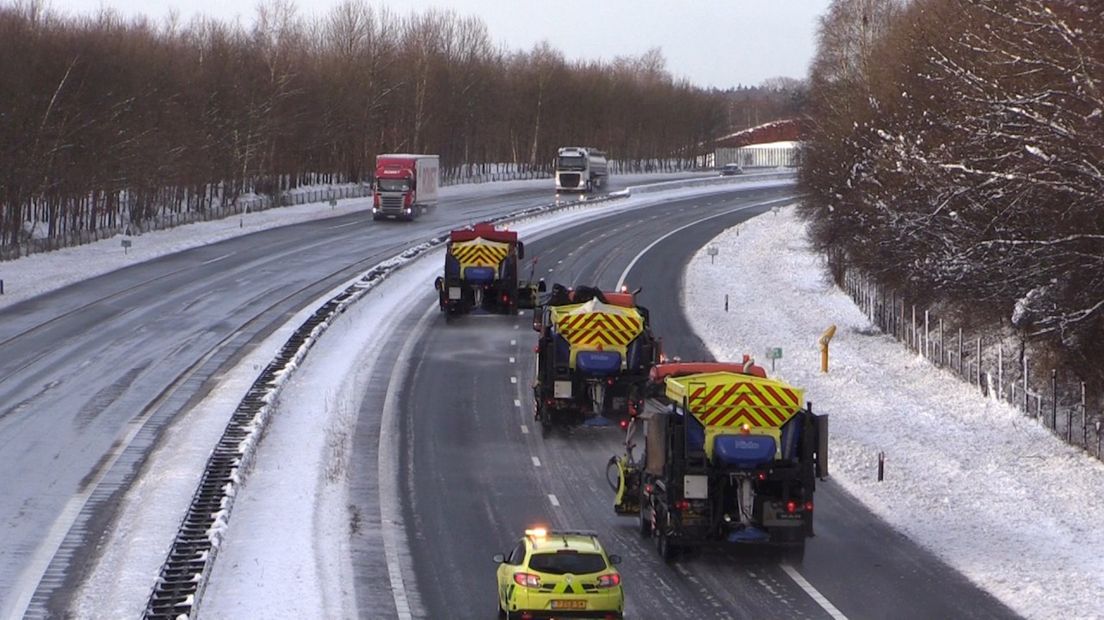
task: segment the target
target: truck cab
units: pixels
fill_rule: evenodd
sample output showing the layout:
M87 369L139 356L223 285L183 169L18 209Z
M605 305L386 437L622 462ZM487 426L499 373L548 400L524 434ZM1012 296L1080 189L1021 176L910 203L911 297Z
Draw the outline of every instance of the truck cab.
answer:
M391 219L412 220L437 205L438 198L439 164L437 155L385 154L377 157L373 190L373 207L372 211L374 220Z

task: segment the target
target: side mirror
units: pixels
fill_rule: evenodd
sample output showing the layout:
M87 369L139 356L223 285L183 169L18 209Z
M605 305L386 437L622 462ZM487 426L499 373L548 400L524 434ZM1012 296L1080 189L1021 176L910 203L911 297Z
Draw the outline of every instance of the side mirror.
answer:
M524 243L518 240L517 245L517 256L518 260L524 260Z
M496 554L492 557L493 561L499 564L504 563L505 561L505 555L501 553L497 553L499 554Z
M621 556L614 554L610 554L608 557L610 565L616 565L620 564L622 560Z
M435 279L435 289L438 291L443 291L443 287L444 279L440 276Z
M538 282L538 286L537 288L538 292L542 293L546 292L547 287L545 282L543 278L541 278Z

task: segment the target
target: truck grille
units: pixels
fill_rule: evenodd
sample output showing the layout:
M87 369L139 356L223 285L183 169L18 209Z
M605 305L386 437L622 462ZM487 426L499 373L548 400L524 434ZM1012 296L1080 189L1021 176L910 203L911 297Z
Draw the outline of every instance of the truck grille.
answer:
M403 209L403 195L393 196L382 195L380 202L381 210L386 213L401 213Z
M559 176L559 183L562 188L579 188L581 175L577 173L561 173Z

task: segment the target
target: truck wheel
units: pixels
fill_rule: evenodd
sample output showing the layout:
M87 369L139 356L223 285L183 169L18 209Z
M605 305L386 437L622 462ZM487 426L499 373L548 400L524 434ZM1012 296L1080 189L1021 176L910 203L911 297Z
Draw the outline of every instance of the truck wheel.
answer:
M669 537L665 532L663 528L659 528L657 532L657 549L662 560L669 563L675 558L677 547L674 543L670 541Z
M638 513L638 530L641 536L645 538L651 536L652 532L650 517L645 515L645 504L642 498L640 504L640 509Z

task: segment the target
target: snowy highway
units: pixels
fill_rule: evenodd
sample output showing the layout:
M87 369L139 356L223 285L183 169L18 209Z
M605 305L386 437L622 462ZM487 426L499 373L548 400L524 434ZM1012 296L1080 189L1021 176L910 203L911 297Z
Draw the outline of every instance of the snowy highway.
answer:
M788 563L773 553L701 551L664 566L651 542L639 539L633 518L614 516L605 460L622 448L618 430L583 428L542 436L531 412L532 346L530 316L468 316L447 324L437 311L431 284L440 269L440 249L396 273L333 324L282 392L252 468L248 470L199 611L199 617L305 617L491 618L494 611L493 555L531 523L597 529L609 551L623 555L628 614L632 617L984 618L1068 616L1094 609L1099 560L1089 548L1101 540L1090 521L1104 506L1085 504L1086 517L1053 522L1051 535L1023 543L1015 536L1068 497L1085 498L1104 480L1104 470L1064 447L1054 447L1055 458L1013 477L960 478L965 467L1014 472L1020 451L1054 439L972 392L912 367L918 362L868 331L850 301L826 284L798 250L801 228L769 211L794 199L789 181L749 182L740 187L675 189L518 222L515 227L548 282L638 285L667 354L701 360L784 345L781 375L807 387L813 404L833 416L833 478L818 486L816 532L801 563ZM81 618L138 616L208 451L234 404L281 340L321 297L351 279L359 256L323 239L355 239L378 259L395 253L359 212L229 240L136 265L142 284L129 291L109 275L87 281L83 306L73 286L0 311L19 326L0 339L0 351L68 325L67 339L8 368L0 382L4 395L51 372L74 375L63 400L51 386L22 398L37 406L76 407L69 418L34 416L5 398L0 424L4 460L17 453L32 461L0 485L24 496L22 509L5 501L3 529L26 540L2 550L6 591L0 591L0 617L17 617L16 606L29 604L29 618L68 613ZM819 377L796 365L812 363L803 340L826 320L841 321L839 373ZM453 197L458 208L508 210L548 201L548 191L512 186L509 205L470 187ZM890 446L894 478L870 485L868 455ZM423 237L445 227L439 213L416 224L379 227ZM148 417L128 418L119 403L136 403L158 376L163 385L143 403ZM1060 474L1069 489L1030 500L1030 490ZM961 441L915 442L911 438L937 436L950 423ZM1005 449L971 457L973 438ZM95 460L72 447L108 442ZM732 314L719 310L721 289L733 291ZM33 601L26 575L46 572ZM720 243L717 266L703 256L706 243ZM20 443L28 437L54 450L41 455ZM249 265L234 268L227 251L253 257ZM1061 603L1032 594L1045 587L1061 592ZM256 272L268 293L266 305L251 285ZM935 389L953 412L936 417ZM35 324L21 308L50 309ZM783 222L785 233L769 235L766 222ZM145 286L163 304L135 296ZM50 495L32 484L74 490ZM130 371L136 378L130 388L116 377ZM307 246L321 267L293 249ZM253 336L233 336L239 323ZM1016 511L993 512L1013 501Z
M118 500L173 417L193 406L214 387L223 372L307 304L340 283L416 241L441 233L451 226L550 202L548 181L449 188L436 212L412 223L373 222L366 211L251 234L157 258L67 286L0 309L0 467L6 473L0 481L0 528L5 543L0 547L0 615L51 615L63 610L95 551L94 545L112 518Z
M931 555L899 535L831 482L820 487L816 538L811 541L800 574L833 603L824 608L792 578L776 553L701 553L669 568L660 560L652 542L640 540L634 519L615 516L604 474L606 459L620 451L623 434L615 428L556 431L544 438L532 417L532 348L535 341L528 313L514 318L470 316L448 323L435 315L411 350L404 381L399 386L403 514L420 605L413 616L447 617L460 600L472 601L462 618L493 617L493 552L505 550L515 535L532 524L599 530L607 547L625 556L626 613L638 618L683 617L749 618L770 617L829 617L838 611L851 618L1000 618L1012 613ZM675 199L640 214L627 214L575 226L529 243L528 252L541 258L542 274L551 281L614 288L623 274L629 287L644 286L639 300L650 309L655 333L663 337L665 353L688 359L708 359L710 355L689 327L680 304L683 266L700 247L724 229L792 199L792 190L784 188ZM376 465L354 456L352 479L365 479ZM638 253L669 232L699 219L699 223L658 243L633 264ZM354 505L366 512L377 498L364 494L350 498ZM361 571L357 591L369 588L376 571ZM360 418L368 419L379 403L366 402Z

